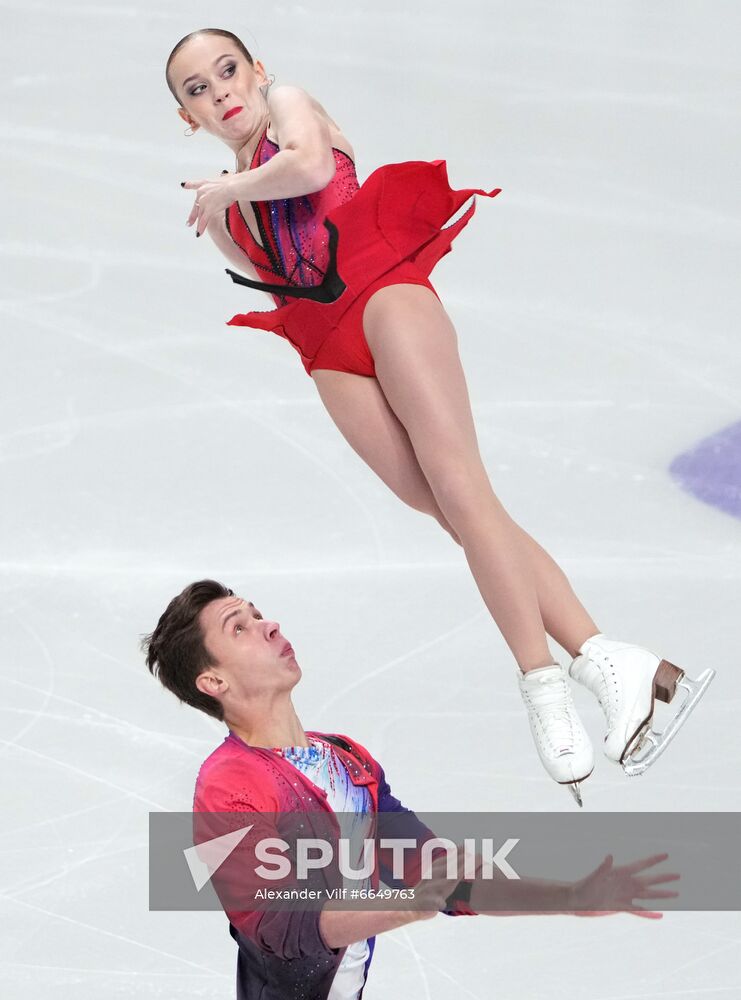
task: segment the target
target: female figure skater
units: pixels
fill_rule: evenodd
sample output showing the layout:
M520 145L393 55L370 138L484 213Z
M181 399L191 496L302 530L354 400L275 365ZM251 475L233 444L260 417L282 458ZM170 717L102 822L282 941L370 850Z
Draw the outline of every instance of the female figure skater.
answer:
M264 67L230 31L203 28L180 40L167 60L166 79L190 135L202 129L224 142L236 156L235 173L181 184L196 194L188 222L199 236L207 231L225 257L250 278L229 271L234 281L271 293L277 309L234 316L229 323L274 331L294 345L325 406L349 444L404 502L435 519L461 545L482 596L517 661L519 685L540 759L553 779L568 786L581 805L580 784L593 770L593 750L573 703L565 669L555 661L546 641L549 634L574 658L568 673L595 693L607 717L606 755L634 773L650 765L686 718L713 676L708 671L695 683L678 668L648 651L602 635L552 558L506 512L493 490L481 460L454 328L427 276L475 211L475 193L492 197L499 191L451 190L443 161L402 163L380 167L359 187L351 144L324 108L306 92L293 86L272 87ZM670 702L681 685L688 693L678 713L659 737L650 729L655 697ZM445 224L469 200L465 213L445 228Z

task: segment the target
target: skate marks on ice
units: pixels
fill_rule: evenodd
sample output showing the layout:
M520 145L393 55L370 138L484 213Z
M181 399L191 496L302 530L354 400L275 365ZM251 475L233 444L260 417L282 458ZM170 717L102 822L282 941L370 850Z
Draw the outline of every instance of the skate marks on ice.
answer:
M14 829L6 831L2 997L20 1000L51 985L60 1000L111 997L223 998L233 980L233 945L221 921L147 914L141 834L149 808L176 808L192 791L191 771L221 735L137 679L136 631L149 625L167 574L174 587L189 568L245 574L321 653L303 694L315 711L369 740L412 805L439 797L567 809L570 801L539 769L516 692L484 617L441 642L442 622L465 623L478 607L456 568L431 572L433 536L383 496L312 417L313 399L277 348L258 340L249 359L219 340L225 293L209 283L222 262L193 254L179 212L179 164L226 166L213 147L183 137L161 77L161 55L202 20L195 5L150 5L142 33L141 6L2 0L21 45L8 52L9 88L1 134L12 189L1 252L8 347L4 457L29 464L5 466L19 511L3 531L6 599L20 589L34 616L15 623L1 691ZM492 283L465 331L485 450L498 462L513 510L529 514L610 617L671 646L675 608L698 612L681 652L688 662L728 662L731 636L705 633L704 620L732 620L734 579L728 585L728 524L702 503L667 512L668 460L702 433L735 420L734 342L726 342L733 297L728 294L732 156L728 154L734 64L720 52L739 16L727 7L727 33L693 5L484 5L477 0L462 19L435 1L419 12L362 3L331 15L339 53L317 61L331 8L286 7L276 34L275 11L225 9L223 27L253 30L276 68L331 99L339 72L368 168L383 158L453 155L461 180L493 170L512 197L446 261L452 292L485 251L505 257L507 282ZM601 921L431 921L380 939L366 999L382 996L600 1000L741 996L737 957L741 925L731 914L674 914L649 929L627 917ZM675 751L645 781L631 782L601 759L587 789L587 807L725 804L737 794L737 737L733 737L733 689L722 675ZM223 518L239 532L215 534L204 491L191 489L194 466L143 479L177 445L204 462L209 437L246 425L248 409L271 422L246 429L258 464L305 478L317 543L292 531L278 475L230 505L231 476L218 477ZM370 593L383 594L374 649L341 674L348 637L368 629ZM599 503L580 502L582 521L542 517L541 475L560 506L580 491L600 491ZM656 390L660 459L630 448L645 425L645 385ZM315 617L341 601L349 618L335 636ZM640 525L627 523L625 496L645 504ZM361 93L348 67L367 69L375 86ZM101 23L116 28L116 59L104 34L90 43ZM493 318L491 301L507 290L514 305ZM338 586L342 567L363 562L369 569ZM699 748L712 730L713 777ZM219 451L203 470L243 460ZM25 625L36 630L53 659L52 670ZM596 372L586 361L606 349L610 362ZM553 384L556 349L570 364ZM632 594L636 590L662 589L661 603ZM312 601L295 565L312 574ZM387 119L402 123L407 136L390 134ZM187 487L171 507L171 482ZM588 407L590 420L559 417ZM521 321L513 310L524 301L533 307ZM459 29L461 45L449 47L450 27Z
M741 420L704 439L691 449L675 458L670 467L670 473L682 488L699 499L737 518L741 518Z

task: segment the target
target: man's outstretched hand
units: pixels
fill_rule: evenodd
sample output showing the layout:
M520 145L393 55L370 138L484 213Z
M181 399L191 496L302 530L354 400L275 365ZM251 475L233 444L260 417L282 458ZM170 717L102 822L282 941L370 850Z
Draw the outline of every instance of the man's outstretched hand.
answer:
M681 875L674 873L656 873L642 874L668 858L667 853L652 856L626 865L614 866L612 855L608 855L594 871L573 885L571 890L575 916L600 916L623 912L650 919L660 919L664 914L634 903L635 899L649 899L653 900L675 898L679 895L677 891L657 889L658 885L678 880Z

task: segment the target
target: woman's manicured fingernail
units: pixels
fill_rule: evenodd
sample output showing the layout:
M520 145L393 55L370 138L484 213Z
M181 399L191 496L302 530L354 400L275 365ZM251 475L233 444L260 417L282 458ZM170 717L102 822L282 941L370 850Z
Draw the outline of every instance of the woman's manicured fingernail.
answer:
M184 187L186 182L180 182L182 188L183 187Z
M196 231L196 237L200 237L200 232Z
M222 175L230 173L229 172L229 171L225 169L221 171L221 173Z

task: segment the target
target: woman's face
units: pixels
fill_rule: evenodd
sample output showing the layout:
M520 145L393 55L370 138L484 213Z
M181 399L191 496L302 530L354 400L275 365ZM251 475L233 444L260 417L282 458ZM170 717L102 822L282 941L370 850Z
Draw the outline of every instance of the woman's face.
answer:
M193 127L200 127L231 145L252 134L261 124L265 116L266 104L259 87L267 82L264 66L258 61L252 66L229 38L216 35L199 35L182 47L170 64L170 77L183 107L178 109L181 118Z

